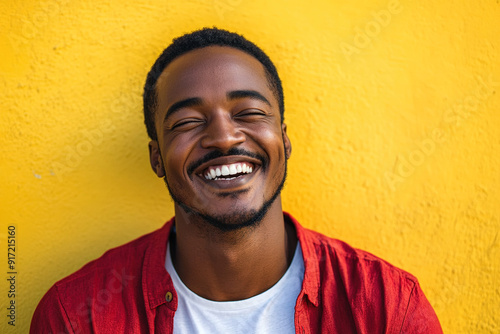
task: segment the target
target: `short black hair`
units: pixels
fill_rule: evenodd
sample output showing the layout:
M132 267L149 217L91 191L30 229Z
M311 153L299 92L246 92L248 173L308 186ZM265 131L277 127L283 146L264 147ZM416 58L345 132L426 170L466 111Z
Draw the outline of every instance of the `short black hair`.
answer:
M215 28L205 28L186 34L174 39L172 43L166 48L155 62L148 74L144 88L143 98L143 102L145 123L148 135L153 140L157 140L157 135L155 127L154 116L157 103L156 83L165 68L176 58L192 50L212 46L226 46L235 48L245 52L256 58L264 67L269 85L275 96L278 101L281 119L282 123L284 119L284 100L282 84L278 74L276 68L270 59L261 49L241 35L221 29Z

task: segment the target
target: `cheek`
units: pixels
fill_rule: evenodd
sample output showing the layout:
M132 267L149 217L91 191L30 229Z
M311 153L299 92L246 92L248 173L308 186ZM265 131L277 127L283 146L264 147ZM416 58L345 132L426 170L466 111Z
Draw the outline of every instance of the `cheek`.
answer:
M280 161L284 156L284 144L282 135L281 131L277 131L270 129L259 132L259 137L260 145L265 148L269 155L270 159L278 157Z
M184 174L184 169L190 149L189 148L186 141L180 140L176 140L171 142L166 150L165 163L166 164L165 168L167 176L172 175L178 176Z

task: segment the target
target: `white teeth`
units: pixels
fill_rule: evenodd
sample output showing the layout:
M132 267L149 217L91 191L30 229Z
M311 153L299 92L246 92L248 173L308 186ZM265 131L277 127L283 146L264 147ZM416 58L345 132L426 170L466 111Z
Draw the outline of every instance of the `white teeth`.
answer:
M228 177L242 173L252 173L253 168L245 163L232 163L234 164L223 165L219 167L215 168L211 167L207 170L206 174L204 175L207 180L216 180L221 176L225 176L224 180L229 180L235 177Z
M229 166L229 174L233 175L236 174L237 174L237 170L235 165L233 164Z

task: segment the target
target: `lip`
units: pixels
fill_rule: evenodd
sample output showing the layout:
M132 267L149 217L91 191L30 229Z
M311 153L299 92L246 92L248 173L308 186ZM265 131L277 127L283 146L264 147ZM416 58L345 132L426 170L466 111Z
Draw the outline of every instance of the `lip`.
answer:
M262 164L260 160L246 156L238 155L234 155L232 156L220 157L211 160L199 166L193 173L198 178L202 181L203 184L219 189L223 189L227 191L237 191L243 186L248 184L260 171ZM230 179L209 180L204 177L204 171L211 166L232 164L238 162L251 164L253 167L252 173L248 174L241 174L240 176Z
M194 170L193 174L200 176L204 176L202 174L209 166L226 165L231 164L239 162L246 162L252 164L257 169L261 168L262 162L258 159L257 159L242 155L231 155L233 156L228 156L216 158L204 163Z

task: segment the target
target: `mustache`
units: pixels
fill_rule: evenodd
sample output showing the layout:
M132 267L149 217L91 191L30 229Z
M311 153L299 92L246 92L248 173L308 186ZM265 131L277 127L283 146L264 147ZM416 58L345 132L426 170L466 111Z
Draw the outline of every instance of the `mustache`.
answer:
M188 166L187 171L188 175L191 175L197 168L203 164L212 160L220 157L235 156L247 156L256 159L260 160L262 164L262 168L265 169L268 159L265 157L259 154L247 151L243 149L234 147L230 149L226 154L218 150L211 151L203 157L195 161Z

